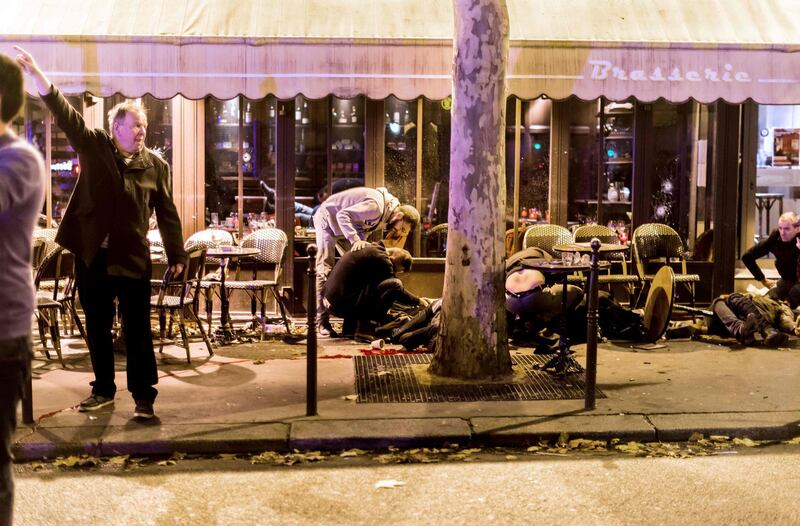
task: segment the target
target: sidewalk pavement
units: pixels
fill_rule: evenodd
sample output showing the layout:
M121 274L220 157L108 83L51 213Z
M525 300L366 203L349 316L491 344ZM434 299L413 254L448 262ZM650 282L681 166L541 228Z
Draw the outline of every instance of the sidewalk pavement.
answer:
M566 433L573 437L646 441L686 441L694 432L760 439L783 439L800 435L800 340L793 339L785 349L731 346L686 340L665 341L665 347L649 350L632 348L629 343L604 343L599 345L597 385L608 397L598 399L595 410L584 410L582 400L433 403L356 403L352 357L368 346L341 339L319 339L318 416L307 417L305 341L295 345L272 341L221 347L210 359L202 343L192 345L192 363L187 365L182 347L167 347L159 359L159 395L155 405L157 419L142 423L132 420L133 402L125 389L124 358L118 357L116 406L93 413L78 413L77 404L90 393L91 368L86 348L80 340L65 341L66 368L36 352L33 383L34 427L19 425L13 450L20 461L68 455L168 455L174 452L214 454L290 450L440 446L444 444L525 446ZM578 361L585 365L585 346L575 346ZM511 352L530 353L531 349L518 349Z

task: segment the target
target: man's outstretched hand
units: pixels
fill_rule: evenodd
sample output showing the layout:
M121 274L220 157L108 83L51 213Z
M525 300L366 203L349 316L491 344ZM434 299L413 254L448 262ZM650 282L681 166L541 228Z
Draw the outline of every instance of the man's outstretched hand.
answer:
M51 91L51 84L39 67L32 55L21 47L19 46L13 46L19 52L15 58L16 61L22 69L33 81L40 95L48 95Z
M352 244L351 251L354 252L358 251L367 247L369 244L368 242L363 240L359 240Z

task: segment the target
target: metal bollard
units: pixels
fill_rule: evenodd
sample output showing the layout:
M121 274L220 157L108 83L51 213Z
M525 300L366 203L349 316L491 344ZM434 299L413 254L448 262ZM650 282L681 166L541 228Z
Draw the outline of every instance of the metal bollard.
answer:
M589 296L588 301L587 324L586 367L585 400L585 409L595 409L595 403L596 369L597 357L598 310L598 253L601 243L597 238L593 238L591 242L592 251L589 278Z
M308 289L307 302L307 403L306 416L317 416L317 345L316 322L316 258L317 248L315 244L310 244L307 248L307 253L309 257L307 273L308 278L307 285Z

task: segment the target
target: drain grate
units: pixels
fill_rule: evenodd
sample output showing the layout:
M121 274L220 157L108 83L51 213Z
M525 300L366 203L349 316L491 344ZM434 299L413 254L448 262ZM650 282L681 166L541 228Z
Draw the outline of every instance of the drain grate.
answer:
M579 399L584 398L585 376L583 370L568 375L563 379L556 378L548 372L535 369L535 365L543 365L552 357L539 355L512 355L512 363L521 367L525 374L516 382L470 384L464 383L439 383L421 382L414 370L423 370L431 361L431 354L407 355L394 355L355 356L353 360L359 403L417 403L542 400ZM605 398L604 394L597 388L595 398Z

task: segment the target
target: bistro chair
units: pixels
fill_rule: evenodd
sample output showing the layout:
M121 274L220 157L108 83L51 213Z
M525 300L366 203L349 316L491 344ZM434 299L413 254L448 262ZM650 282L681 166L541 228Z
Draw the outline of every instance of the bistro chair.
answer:
M538 248L546 253L553 258L560 259L561 255L555 251L553 247L560 244L567 244L573 242L573 237L571 232L566 228L559 225L546 224L544 225L533 225L527 228L523 240L523 249L532 248ZM578 285L583 284L584 278L578 273L573 273L567 277L568 284Z
M529 227L526 231L523 240L523 248L529 248L534 247L542 249L555 258L560 258L560 254L555 251L553 247L560 244L573 243L573 238L572 233L565 227L558 225L547 224L549 225L534 225Z
M158 316L160 337L159 346L159 353L163 352L163 348L167 337L171 337L172 331L172 323L177 313L178 319L178 326L186 353L187 363L191 363L189 340L186 324L187 317L197 324L202 338L209 352L209 356L213 356L213 349L209 339L198 316L200 288L200 282L205 266L205 247L198 247L189 251L187 264L179 275L173 275L170 269L166 269L158 294L151 297L151 309L155 311ZM169 313L169 328L165 321Z
M632 252L637 271L643 283L637 301L637 306L644 291L654 279L654 274L648 272L650 262L659 262L671 266L675 272L674 277L674 283L683 285L687 290L690 296L690 304L693 308L695 304L695 283L700 281L699 275L687 273L686 254L684 246L677 232L667 225L658 223L645 223L635 229L632 238Z
M45 256L55 249L58 246L55 241L58 230L57 228L36 228L33 233L33 240L43 240L45 244L45 248L43 256Z
M625 252L616 252L608 254L607 259L614 263L619 263L621 267L621 273L611 273L611 267L609 267L609 273L598 276L598 284L603 285L608 285L610 289L614 284L619 284L623 285L632 301L636 286L640 283L639 276L628 273L628 264L625 256ZM609 227L602 225L581 225L574 231L574 239L576 243L588 243L595 238L599 239L601 243L616 244L620 243L619 237L615 231Z
M245 291L251 299L251 314L254 323L257 319L261 326L261 336L262 340L266 330L266 310L267 290L271 293L277 304L288 334L292 335L291 323L288 317L285 301L279 290L280 280L288 242L286 234L278 228L265 228L253 232L242 239L240 244L242 248L258 248L259 253L246 261L238 261L234 280L226 280L227 295L230 299L232 291L239 290ZM252 266L252 279L248 280L241 279L241 270L248 266ZM258 279L258 270L266 271L271 273L271 279ZM256 315L256 304L260 304L260 317Z
M448 231L448 223L441 223L434 226L428 231L425 243L427 257L446 257L446 250Z
M184 248L188 251L198 247L203 247L207 249L214 249L223 246L231 246L235 245L233 236L230 232L219 229L204 229L193 234L188 238L184 244ZM212 330L213 298L215 293L219 297L219 287L220 283L218 275L212 272L202 276L200 283L200 289L205 298L205 310L208 327L207 331L210 335ZM214 266L216 271L220 272L224 271L219 258L210 257L206 257L206 265L210 264Z
M36 291L36 309L34 313L38 328L40 338L46 357L50 359L45 330L49 330L51 340L62 366L65 367L61 349L60 333L58 319L64 312L64 305L53 296L58 293L60 281L66 278L62 274L62 256L64 251L63 247L58 246L45 256L38 268L34 280L34 284ZM45 280L54 283L53 291L40 290L41 285Z

